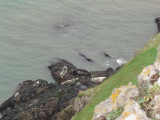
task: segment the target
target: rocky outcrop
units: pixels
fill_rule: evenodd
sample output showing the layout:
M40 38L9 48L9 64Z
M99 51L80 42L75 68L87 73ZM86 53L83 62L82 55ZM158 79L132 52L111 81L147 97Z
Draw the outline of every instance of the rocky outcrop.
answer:
M30 80L25 81L19 84L18 90L17 90L13 96L0 105L0 113L2 114L2 118L0 118L0 120L69 120L87 104L90 100L93 92L89 90L89 92L84 92L83 90L87 89L88 87L92 87L96 85L97 83L101 83L103 80L111 75L115 72L112 68L109 68L105 71L95 71L89 72L83 69L79 69L77 68L72 64L67 61L62 59L58 59L58 61L53 63L49 66L48 67L50 70L53 77L57 82L58 84L57 86L52 83L48 83L47 81L39 79L34 81Z
M153 120L149 118L146 116L146 115L145 111L142 110L140 106L137 102L133 100L128 100L130 101L126 101L125 105L124 109L125 108L122 114L117 118L115 119L118 120Z
M160 32L160 17L159 17L155 19L155 23L157 23L158 32Z
M114 90L112 94L109 98L102 102L98 105L96 107L94 111L94 113L93 120L95 120L101 116L105 116L112 111L119 107L120 107L124 106L125 102L129 100L132 97L138 96L138 88L134 85L129 84L128 86L122 86L119 88Z
M113 92L109 98L97 105L94 111L94 113L93 120L106 120L110 119L121 120L150 120L154 119L156 120L160 120L160 48L158 48L158 54L155 63L144 68L140 74L138 76L138 88L135 86L130 84L126 86L123 86L119 88L113 90ZM118 110L121 106L123 109L123 111ZM114 113L121 113L119 114L112 114Z
M54 117L55 118L54 120L58 119L60 120L59 117L63 115L61 114L65 114L66 109L69 109L70 113L72 110L67 106L73 103L73 99L77 96L78 92L78 89L74 87L68 86L55 86L54 84L50 83L50 84L46 81L42 80L38 80L34 81L29 80L27 81L22 82L24 83L19 84L19 88L12 97L5 101L0 107L0 112L2 113L2 117L1 120L50 120Z
M109 68L105 71L94 71L88 72L88 71L83 69L79 69L72 64L67 61L62 59L59 59L55 62L54 62L49 66L48 67L51 72L52 76L57 82L58 83L62 85L66 84L73 85L74 85L81 89L86 87L86 88L95 86L95 84L100 83L106 78L112 75L115 71L111 68Z
M79 91L78 97L75 99L75 101L74 105L76 113L77 113L83 109L89 102L91 99L93 94L93 90L91 89L89 90L83 91Z

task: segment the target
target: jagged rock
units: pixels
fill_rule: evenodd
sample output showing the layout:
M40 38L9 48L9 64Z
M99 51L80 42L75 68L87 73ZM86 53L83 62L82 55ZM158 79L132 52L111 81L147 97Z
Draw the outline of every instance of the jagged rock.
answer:
M139 92L137 87L134 85L130 84L126 86L121 86L120 88L114 89L110 97L104 101L100 103L100 104L95 107L94 113L93 120L101 116L105 116L106 115L113 110L114 110L119 107L124 106L125 102L133 97L138 96Z
M76 69L77 69L74 65L65 60L62 59L58 59L57 61L49 66L47 67L50 69L52 76L57 82L57 83L62 84L60 83L67 81L65 80L70 80L74 78L74 77L71 73L71 71L75 70Z
M155 70L158 72L160 72L160 46L158 49L158 54L154 64Z
M51 120L52 116L56 115L57 114L62 110L72 103L72 102L69 101L76 97L78 93L78 89L72 86L55 86L55 85L51 83L49 84L47 81L38 79L40 80L32 81L33 80L24 81L23 83L19 84L19 88L12 97L5 101L0 107L0 113L2 113L2 117L1 120Z
M153 120L149 118L146 116L145 110L144 112L140 107L140 106L136 101L132 100L127 100L129 101L126 101L123 113L117 118L114 120Z
M59 113L54 117L53 116L52 120L71 120L71 119L75 114L75 110L73 105L70 105L68 106ZM56 117L57 117L57 118L56 119Z
M150 113L151 117L157 119L155 120L160 120L160 94L158 94L154 96L152 100L150 100L150 101L147 105L149 109L149 115Z
M83 109L88 103L90 101L90 97L84 96L80 98L78 96L75 100L75 103L74 104L76 113L77 113Z
M157 81L158 81L159 76L159 72L156 71L154 66L152 65L149 66L144 68L142 72L138 75L138 82L140 89L143 89L141 90L146 89L147 89L151 87L152 87L153 84Z
M115 71L111 68L109 68L104 71L92 71L90 72L92 76L92 78L101 77L107 77L111 76L114 72Z

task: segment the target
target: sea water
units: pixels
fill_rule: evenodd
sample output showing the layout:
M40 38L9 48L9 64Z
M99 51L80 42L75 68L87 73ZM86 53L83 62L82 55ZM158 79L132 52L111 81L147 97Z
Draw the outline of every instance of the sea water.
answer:
M135 51L140 48L158 31L153 19L160 16L160 0L87 0L0 0L0 103L1 103L12 95L15 91L18 84L25 80L30 80L43 79L50 82L54 82L47 67L55 57L62 58L67 60L79 68L89 70L104 70L108 67L114 67L118 66L117 59L125 61L129 61L133 56ZM80 52L95 62L86 62L79 54ZM104 51L112 57L107 59L104 55Z

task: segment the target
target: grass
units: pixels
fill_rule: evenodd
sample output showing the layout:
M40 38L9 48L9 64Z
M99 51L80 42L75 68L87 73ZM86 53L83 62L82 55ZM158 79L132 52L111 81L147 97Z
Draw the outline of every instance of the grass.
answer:
M122 107L120 107L115 110L111 112L107 115L107 120L114 120L121 115L124 110L124 108Z
M93 89L94 93L92 98L88 105L86 105L84 109L74 116L73 120L91 120L93 116L95 106L109 97L113 90L114 89L127 84L130 82L131 82L136 85L137 85L137 78L138 74L142 71L143 68L151 64L153 64L156 58L157 54L157 47L159 46L160 40L160 34L156 34L150 41L148 41L142 49L138 50L136 57L134 58L122 68L115 74L98 86Z

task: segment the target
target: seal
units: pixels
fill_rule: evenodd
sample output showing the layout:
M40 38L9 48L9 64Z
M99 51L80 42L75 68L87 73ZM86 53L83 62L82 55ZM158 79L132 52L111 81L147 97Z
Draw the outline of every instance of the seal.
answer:
M94 62L94 61L87 57L83 54L79 52L79 55L89 62Z
M108 58L111 58L111 56L105 52L104 51L104 56Z

